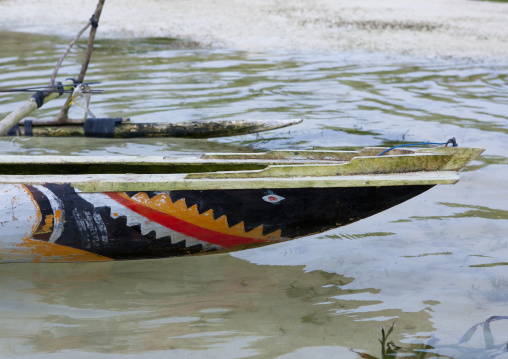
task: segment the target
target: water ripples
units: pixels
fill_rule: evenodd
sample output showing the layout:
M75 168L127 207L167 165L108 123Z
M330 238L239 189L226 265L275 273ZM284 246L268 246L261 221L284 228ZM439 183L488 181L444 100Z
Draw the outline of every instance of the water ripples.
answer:
M231 357L267 357L295 353L347 353L351 347L377 355L379 328L397 322L394 341L417 343L403 346L417 350L430 348L421 343L455 344L438 348L441 353L462 353L456 342L473 325L505 312L506 292L507 221L505 179L508 173L508 64L474 63L443 59L344 53L252 53L202 48L193 43L167 39L99 40L86 80L101 81L105 94L92 96L91 110L99 116L126 117L141 122L260 118L304 118L302 124L263 133L207 140L165 139L132 139L128 140L32 138L28 141L0 140L0 152L9 154L174 155L278 149L347 149L372 145L395 145L407 142L443 142L455 135L460 146L485 147L487 152L463 171L458 185L437 187L408 202L360 222L319 235L235 254L241 260L228 256L210 256L161 261L120 262L82 265L2 267L3 319L4 329L1 344L17 343L26 355L71 350L78 352L118 353L199 354L227 353ZM10 33L1 39L0 88L47 84L55 62L65 48L61 39ZM84 47L81 43L71 54L60 71L59 80L78 75ZM0 114L6 115L26 100L28 94L1 94ZM36 113L37 118L55 117L64 99L50 102ZM489 354L481 338L474 336L468 344L481 356ZM506 338L507 329L499 326L495 335ZM72 109L71 116L82 117L82 109ZM27 324L29 332L15 323ZM81 317L89 309L90 318Z
M328 141L307 133L334 128L361 136L367 145L412 140L417 141L435 139L436 134L424 128L449 125L457 130L470 129L507 134L507 124L505 115L508 111L507 67L459 63L438 59L436 65L417 58L408 64L407 59L347 54L292 54L266 55L204 49L174 48L174 42L157 39L99 42L87 75L87 81L102 81L101 87L106 93L92 97L92 107L99 116L130 117L134 121L144 122L256 118L305 118L304 124L294 128L297 145L304 143L307 147L332 146ZM46 83L54 65L53 61L62 50L62 46L54 46L48 49L48 41L32 44L31 57L19 58L19 49L13 44L9 48L15 56L5 53L5 59L0 65L2 87L23 86ZM59 78L75 76L83 49L82 44L69 58L61 70ZM20 95L5 95L0 100L0 112L5 113L14 108L15 100L27 98ZM62 103L55 101L46 105L40 112L41 117L54 116ZM358 145L359 140L335 133L344 147ZM289 145L286 140L270 141L270 148ZM247 144L252 144L252 139L246 136Z

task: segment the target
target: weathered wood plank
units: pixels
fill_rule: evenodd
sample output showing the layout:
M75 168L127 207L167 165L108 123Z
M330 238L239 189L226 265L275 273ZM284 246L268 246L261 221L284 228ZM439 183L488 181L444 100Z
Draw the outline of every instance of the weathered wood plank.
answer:
M263 169L270 165L286 164L295 165L308 164L309 161L293 159L236 159L229 160L213 159L191 156L170 157L156 156L32 156L15 155L0 157L0 174L18 174L33 175L54 174L78 174L137 173L144 174L169 173L185 173L225 171L243 171ZM330 161L313 161L313 163L336 164L346 162Z
M253 171L222 172L204 173L193 173L187 176L191 179L197 179L212 178L216 179L239 178L274 177L281 177L286 178L296 176L333 176L363 174L392 173L400 173L424 171L437 171L447 163L452 156L450 155L432 155L395 156L373 157L359 157L353 158L350 162L343 164L311 164L303 166L285 165L273 165L261 170Z
M30 175L26 176L14 175L0 175L0 184L15 184L22 183L26 185L41 185L45 183L51 183L62 184L67 183L83 192L92 192L160 191L193 190L238 189L273 188L320 188L343 187L368 187L391 186L420 185L455 184L459 179L458 173L449 171L437 171L433 172L422 172L398 174L385 174L346 176L307 177L275 178L203 179L188 179L185 174L151 174L143 175L133 174L73 175Z
M484 149L450 148L445 150L437 149L433 152L424 150L418 150L409 155L362 156L363 150L355 152L345 151L314 151L310 152L280 151L261 153L257 156L248 155L204 155L200 157L190 156L170 157L152 156L0 156L0 173L6 175L84 174L122 174L126 173L149 174L186 174L188 179L276 178L342 176L360 174L386 174L429 171L454 171L462 168L483 151ZM340 160L351 157L350 161ZM358 156L352 158L354 152Z

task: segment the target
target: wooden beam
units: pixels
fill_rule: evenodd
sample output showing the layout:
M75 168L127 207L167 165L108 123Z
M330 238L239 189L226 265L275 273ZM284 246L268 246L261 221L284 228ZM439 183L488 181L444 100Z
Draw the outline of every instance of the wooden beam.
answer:
M138 137L176 137L199 138L207 138L231 136L253 133L281 128L293 125L303 121L300 119L285 119L281 120L216 120L196 121L173 123L169 122L151 123L136 123L125 121L118 124L114 129L114 133L104 133L104 135L94 135L88 137L140 138ZM58 137L63 137L67 136L76 137L86 137L84 125L73 125L43 126L37 125L34 120L34 124L30 133L25 130L20 134L25 136Z
M41 185L47 183L63 184L67 183L83 192L93 193L102 192L157 191L192 190L245 189L268 188L318 188L341 187L368 187L391 186L421 185L453 184L459 181L459 177L456 172L448 171L437 171L397 174L387 174L344 176L273 178L225 179L188 179L185 174L149 174L145 175L133 174L72 175L0 175L0 184L10 184Z

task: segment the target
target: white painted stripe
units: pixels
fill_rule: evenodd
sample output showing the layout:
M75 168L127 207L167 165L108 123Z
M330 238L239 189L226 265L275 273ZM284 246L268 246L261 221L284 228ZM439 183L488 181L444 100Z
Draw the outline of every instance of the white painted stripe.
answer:
M64 227L64 220L65 216L64 205L63 203L52 191L45 187L40 185L34 185L34 187L45 195L48 199L50 203L54 215L53 222L53 230L49 239L49 243L55 243L60 237L63 231ZM60 218L57 217L56 214L58 210L62 212Z
M223 247L216 245L190 237L166 227L158 223L152 221L126 207L104 194L100 193L78 193L83 199L97 207L105 206L111 208L111 217L114 218L125 216L127 220L127 226L134 226L139 225L141 228L141 234L145 235L155 230L156 238L171 236L171 242L174 244L184 240L186 241L186 247L201 244L205 250L218 249Z

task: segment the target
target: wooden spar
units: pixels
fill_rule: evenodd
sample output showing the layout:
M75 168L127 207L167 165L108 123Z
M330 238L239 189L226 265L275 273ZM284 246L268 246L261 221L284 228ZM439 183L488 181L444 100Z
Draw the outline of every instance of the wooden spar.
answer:
M61 96L62 93L48 91L55 88L48 87L46 92L43 90L38 92L31 97L19 108L0 121L0 136L5 136L13 126L25 117L42 106L44 103ZM92 24L87 49L80 73L77 80L79 82L83 81L91 56L96 30L105 0L99 0L94 14L85 27L81 29L76 38L71 41L66 50L58 60L52 75L49 86L53 86L59 68L65 57L69 52L71 48L85 30ZM58 123L64 123L67 118L67 113L70 105L70 94L64 106L57 119ZM71 90L75 81L67 80L63 82L63 90Z
M54 92L54 88L48 88L48 93L43 90L38 92L27 100L20 108L14 111L6 117L0 122L0 136L4 136L7 135L8 131L22 119L40 107L45 103L53 99L60 97L62 93ZM73 88L74 82L71 80L67 80L62 83L62 89L69 91Z
M99 0L95 11L92 17L89 21L92 27L90 31L87 47L81 70L77 78L77 82L83 82L90 61L96 34L98 24L105 1L106 0ZM68 116L68 111L70 107L71 100L71 96L70 94L65 103L58 116L56 121L61 124L67 122Z
M72 136L73 137L104 137L125 138L148 137L176 137L199 138L208 138L239 135L271 130L293 125L302 122L302 119L262 120L211 120L173 123L168 122L154 123L135 123L123 121L118 123L114 128L114 133L85 133L85 126L79 125L39 126L35 120L29 134L26 129L18 135L27 136L56 137Z
M75 43L91 24L90 20L80 31L72 41L68 44L67 48L58 60L53 72L49 85L51 86L54 85L58 71L65 58L70 51L72 47Z

